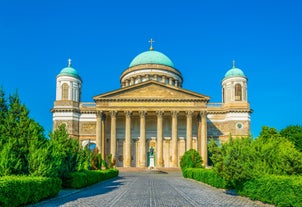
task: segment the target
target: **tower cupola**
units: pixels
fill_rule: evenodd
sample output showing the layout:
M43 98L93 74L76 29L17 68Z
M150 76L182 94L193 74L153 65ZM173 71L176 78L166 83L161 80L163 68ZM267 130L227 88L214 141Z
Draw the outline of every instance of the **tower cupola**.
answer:
M73 68L71 64L71 59L69 59L68 62L68 66L62 69L58 75L57 74L56 83L56 101L63 101L61 100L69 101L80 102L81 93L82 81L76 69Z
M248 101L247 94L247 78L243 71L235 66L235 61L233 61L233 65L232 68L227 71L222 81L222 103L239 102L246 102Z

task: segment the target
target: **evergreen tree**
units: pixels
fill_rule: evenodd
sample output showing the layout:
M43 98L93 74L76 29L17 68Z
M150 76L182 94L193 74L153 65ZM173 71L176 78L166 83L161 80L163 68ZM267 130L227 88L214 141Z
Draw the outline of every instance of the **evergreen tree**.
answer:
M54 132L50 133L50 138L49 142L39 149L32 154L32 163L31 174L37 176L58 177L64 180L68 178L69 173L74 171L81 170L80 168L85 166L83 161L85 154L80 147L77 139L74 139L69 136L66 130L65 124L61 124Z
M0 92L0 106L3 110L1 114L2 119L1 128L1 139L0 162L1 175L20 174L29 174L30 164L30 152L36 149L36 146L42 144L39 142L45 142L44 131L42 127L37 123L29 117L29 112L25 105L21 103L21 102L17 93L9 96L9 100L7 105L5 99L3 89Z
M0 86L0 152L4 143L4 130L6 129L5 125L5 121L7 116L8 110L7 102L5 96L4 90Z

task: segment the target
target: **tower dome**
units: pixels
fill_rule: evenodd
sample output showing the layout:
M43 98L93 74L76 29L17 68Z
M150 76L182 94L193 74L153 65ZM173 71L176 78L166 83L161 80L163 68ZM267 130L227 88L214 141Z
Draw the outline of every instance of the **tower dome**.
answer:
M61 76L69 76L74 77L80 79L81 79L77 71L77 70L72 67L71 66L71 61L69 58L68 62L68 66L62 69L58 75L58 77Z
M224 79L234 77L241 77L246 78L246 77L243 71L235 66L235 61L233 61L233 67L225 73Z
M243 71L235 66L235 61L233 61L233 67L226 72L224 77L222 81L222 102L225 103L231 103L238 102L242 103L243 102L247 102L247 78Z
M80 102L81 96L81 92L82 82L81 78L76 70L72 67L71 66L71 61L69 58L68 62L68 66L62 69L56 78L56 82L57 87L56 94L56 101L66 100L71 101Z

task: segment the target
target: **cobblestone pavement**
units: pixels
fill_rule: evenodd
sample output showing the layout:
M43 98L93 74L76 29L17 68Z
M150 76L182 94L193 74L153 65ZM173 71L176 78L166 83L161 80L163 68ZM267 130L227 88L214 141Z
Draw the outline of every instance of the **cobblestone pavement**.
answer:
M49 200L44 201L32 206L50 207L54 206L73 207L77 206L82 207L91 207L96 206L105 207L109 206L126 207L154 207L171 206L187 207L191 206L228 207L226 206L235 207L250 207L270 206L257 201L252 201L247 198L229 194L223 190L214 188L210 186L189 179L185 179L182 177L180 172L158 173L142 172L121 172L118 178L105 181L81 190L65 191L65 195L61 194L57 197Z

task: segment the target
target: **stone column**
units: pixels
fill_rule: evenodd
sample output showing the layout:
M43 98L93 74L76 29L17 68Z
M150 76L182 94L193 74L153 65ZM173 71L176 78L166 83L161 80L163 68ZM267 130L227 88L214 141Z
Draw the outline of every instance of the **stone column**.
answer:
M179 112L175 111L170 112L172 113L172 143L172 167L178 167L178 143L177 145L178 138L177 123L177 119L178 113Z
M125 111L125 150L124 148L125 154L124 163L124 167L131 167L131 111Z
M201 154L203 161L204 166L207 166L208 162L207 145L207 115L206 111L202 111L201 114L201 123L202 121L201 130Z
M110 153L112 156L112 163L116 157L116 119L117 111L112 111L110 112L111 120L111 128L110 145Z
M192 150L192 117L193 111L187 111L186 114L187 119L186 126L186 151L190 150L191 148Z
M105 143L106 145L105 140L105 121L106 117L104 113L103 112L101 119L101 147L102 145L101 150L102 159L105 159Z
M142 168L146 167L146 132L145 134L146 128L144 127L146 127L145 123L146 111L141 111L139 112L140 116L140 151L139 156L140 154L139 161L140 165L138 165Z
M157 111L157 160L157 167L163 167L163 131L162 127L163 123L163 111Z
M101 132L102 134L101 130L102 131L101 125L102 113L104 112L98 111L97 110L96 117L96 146L99 153L101 153L102 148L101 145Z
M170 76L169 81L169 85L172 85L172 82L173 80Z
M202 118L201 112L200 112L197 117L198 126L197 137L197 150L202 157L202 150L201 152L202 146L200 145L202 145L201 141L201 137L202 131L201 133L202 127L201 128L202 121L201 123L202 119L201 116ZM203 157L202 158L203 160Z

